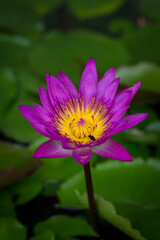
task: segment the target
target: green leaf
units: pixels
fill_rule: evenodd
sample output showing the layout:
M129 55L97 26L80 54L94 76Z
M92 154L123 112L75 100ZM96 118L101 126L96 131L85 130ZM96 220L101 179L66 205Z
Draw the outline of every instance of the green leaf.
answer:
M25 142L25 143L28 142L33 141L41 135L33 129L30 125L29 121L21 114L18 108L19 105L24 105L22 104L28 105L32 105L27 101L28 102L21 100L23 101L16 102L11 109L7 112L6 113L1 120L1 128L3 133L8 137L14 139L18 141ZM37 101L34 101L31 103L35 102Z
M156 122L152 122L146 127L146 131L149 132L156 133L160 134L160 121L154 121Z
M159 165L160 163L157 161L152 160L153 164L151 167L150 161L142 161L141 159L137 159L132 162L122 162L114 160L106 162L99 164L94 168L92 170L93 186L94 184L95 193L103 197L109 201L113 202L122 201L130 201L136 204L141 204L147 206L159 206L160 204L159 197L160 199L160 194L158 182L159 182L160 178L159 170L154 167L154 164ZM60 199L60 203L63 205L75 206L79 205L74 191L77 188L80 193L85 191L85 187L84 176L83 171L65 182L66 183L61 184L61 188L58 194ZM152 193L150 196L147 191L151 191Z
M1 53L0 58L0 62L1 66L11 65L16 66L17 64L21 64L26 62L26 59L25 59L28 53L31 43L29 39L17 36L12 36L5 34L1 34L0 37L0 51Z
M19 79L21 86L25 91L38 95L39 92L38 87L39 85L44 86L45 80L45 75L44 78L44 82L41 83L40 79L36 76L32 74L29 70L23 69L21 66L21 69L18 69L17 74L17 78Z
M26 2L24 3L30 6L35 9L37 13L41 15L45 15L52 10L52 11L56 8L61 4L61 0L45 0L45 3L44 0L22 0Z
M69 178L69 177L74 175L80 171L81 171L82 167L72 158L74 157L65 157L63 158L44 159L43 158L44 165L38 169L38 170L33 173L32 177L42 180L42 181L47 180L53 180L51 179L59 180L63 180Z
M160 221L160 209L148 209L148 211L143 212L134 222L134 226L138 228L144 236L146 236L147 239L152 240L156 240L160 239L159 223Z
M18 239L22 240L26 240L26 228L19 222L15 218L11 217L1 217L0 220L0 239L9 240L18 240Z
M50 218L45 221L39 223L35 226L34 231L36 233L41 233L47 231L53 231L55 234L56 236L56 233L68 236L77 236L75 235L84 236L97 236L97 234L93 231L91 226L83 219L75 217L64 216L62 215L60 216L55 216Z
M154 133L147 133L143 131L141 131L137 129L131 129L133 130L128 130L127 133L127 140L132 141L130 142L140 143L154 145L158 145L159 143L159 139L160 141L158 134Z
M78 17L82 19L98 16L104 14L110 14L114 12L122 5L124 1L122 0L98 0L100 1L93 0L89 0L87 1L83 0L79 1L69 0L68 3L70 8L76 15Z
M1 119L5 111L7 111L7 108L9 108L11 104L15 99L17 91L17 86L15 77L13 73L10 69L4 68L5 69L0 69L1 89L0 87L0 103L1 101L0 110L0 117Z
M22 1L10 0L1 0L0 3L0 26L1 28L6 29L12 32L24 34L34 34L42 30L42 24L40 24L38 16L35 11Z
M159 82L160 76L160 69L157 65L149 63L139 63L133 66L124 66L118 69L116 74L121 78L121 79L120 83L126 86L131 86L137 82L140 81L142 81L141 89L142 89L159 93L160 91L160 80ZM152 85L151 83L152 81Z
M14 209L14 205L12 201L12 197L10 193L8 192L0 192L0 217L4 217L15 216L15 214L16 214Z
M140 10L146 15L144 16L151 17L153 19L160 19L159 11L160 7L160 3L159 0L151 0L153 1L147 0L142 0L139 2Z
M101 197L97 195L95 195L95 199L97 208L100 215L102 217L109 222L129 236L136 240L146 240L137 229L134 229L130 221L126 218L118 214L117 213L115 207L111 202L107 201ZM88 202L87 193L85 193L82 195L79 194L79 192L77 192L77 195L80 201L84 206L88 208Z
M128 31L124 36L122 40L128 47L133 57L133 59L135 62L139 61L157 62L159 62L159 54L160 50L159 39L160 26L158 25L147 25L139 28L137 28L133 31ZM129 77L131 75L130 73Z
M91 57L95 59L97 66L98 70L101 72L107 71L110 67L116 67L122 64L128 63L131 59L127 49L123 44L113 39L100 34L97 34L93 32L83 31L78 30L69 33L59 32L52 32L45 38L40 42L35 43L31 50L30 57L30 66L34 69L39 73L45 72L49 72L55 76L57 76L58 72L61 71L65 72L71 79L78 88L80 80L81 74L84 66Z
M10 187L10 190L16 197L17 195L16 204L20 205L30 201L31 200L37 196L41 191L43 187L43 185L41 181L37 179L34 179L30 177L27 178L17 183Z
M49 180L44 182L44 186L43 189L42 194L46 196L52 196L56 195L56 194L60 187L60 183L54 180Z
M118 215L128 219L132 224L133 229L136 229L140 231L144 238L148 239L157 240L159 235L159 229L157 226L156 222L153 221L153 225L154 232L145 229L147 224L136 224L138 219L145 214L144 221L145 223L145 218L147 215L147 222L151 222L154 216L154 213L150 219L150 211L155 210L159 211L160 207L160 191L159 187L160 175L160 160L149 159L148 161L144 161L140 158L135 160L132 162L122 162L113 160L99 164L92 170L92 175L93 183L95 194L97 194L106 200L112 203L114 206ZM84 178L84 174L80 173L70 179L66 182L61 185L61 188L58 194L60 201L61 205L76 206L81 206L76 197L75 190L76 188L81 193L86 192ZM151 234L155 237L150 239ZM159 218L156 214L154 218Z
M2 142L0 142L0 160L1 158L0 165L0 170L10 168L12 167L17 168L21 167L25 165L32 160L31 156L27 148L25 147L19 146L19 145Z
M52 232L50 231L48 231L43 233L33 236L35 237L30 238L30 240L55 240L55 238Z

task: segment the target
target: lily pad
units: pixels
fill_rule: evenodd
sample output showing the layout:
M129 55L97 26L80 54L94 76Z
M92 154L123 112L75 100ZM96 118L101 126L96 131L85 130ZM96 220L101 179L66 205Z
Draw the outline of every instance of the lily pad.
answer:
M159 229L157 221L153 221L153 228L148 229L148 223L152 222L152 219L159 219L160 200L159 180L160 182L160 161L152 159L145 161L139 158L131 162L110 161L99 164L92 170L92 175L94 190L103 200L100 200L101 214L105 219L130 236L131 236L138 240L140 239L155 240L159 239ZM62 205L82 207L76 196L76 188L80 193L84 193L86 190L83 173L79 173L61 185L61 188L59 192L60 204ZM105 214L103 201L107 201L107 211ZM137 220L142 219L142 222ZM104 217L103 212L106 216Z
M1 217L0 220L0 239L12 240L16 240L18 239L22 240L26 240L26 228L16 219L12 217Z
M55 234L56 236L56 233L61 234L65 236L77 236L75 235L84 236L97 236L97 234L93 231L91 226L83 219L75 217L64 216L62 215L60 216L55 216L48 219L44 221L39 223L35 226L34 231L36 233L42 233L46 231L53 231Z
M16 144L12 144L4 142L0 142L0 157L1 161L0 162L0 170L10 168L17 168L21 167L25 165L32 160L31 156L27 148L25 147L20 146Z
M136 240L147 240L141 234L139 230L133 228L131 222L126 218L118 214L117 213L115 207L111 202L107 201L101 197L97 195L95 195L95 199L97 208L100 215L102 217L106 220L125 233L129 236ZM85 193L82 195L80 195L77 191L77 195L80 201L84 206L88 208L88 202L87 193Z
M127 49L124 44L117 41L111 38L101 34L95 34L94 32L82 31L79 30L68 33L60 32L51 32L41 41L35 43L32 48L30 54L30 66L34 69L39 73L45 72L49 72L57 77L58 71L62 71L69 76L76 86L78 87L82 71L84 66L86 62L91 57L95 59L99 71L103 72L112 67L117 67L121 64L126 64L131 61L131 57Z
M8 29L13 32L24 34L32 34L36 32L40 32L42 29L42 24L41 24L38 16L34 10L34 9L30 7L22 1L10 0L1 0L0 3L0 27L6 29Z
M160 27L158 24L150 25L148 23L148 25L138 28L137 28L134 30L128 31L124 36L122 40L128 47L133 57L133 59L135 62L142 61L155 62L159 62L159 54L160 50L159 39L159 35Z
M36 179L30 178L29 177L17 183L10 187L10 191L13 192L11 193L17 197L16 202L16 204L20 205L25 203L31 200L37 196L41 191L43 187L43 185L41 181Z
M14 203L12 201L12 197L10 193L8 192L2 191L4 192L0 192L0 217L6 217L15 216L16 214L14 208Z
M140 81L142 81L141 89L142 89L155 92L160 93L160 80L159 82L160 76L160 70L159 66L151 63L147 63L141 62L143 63L137 63L136 65L130 66L124 66L118 69L116 73L121 79L120 83L126 86L131 86L137 82ZM152 81L152 85L151 83Z
M69 0L68 3L70 8L76 15L78 17L82 19L90 18L104 14L110 14L114 12L122 5L124 1L122 0L98 0L100 1L93 0L89 0L87 1L83 0L79 1Z
M29 239L31 240L55 240L54 234L50 231L45 232L40 234L38 234L33 237Z

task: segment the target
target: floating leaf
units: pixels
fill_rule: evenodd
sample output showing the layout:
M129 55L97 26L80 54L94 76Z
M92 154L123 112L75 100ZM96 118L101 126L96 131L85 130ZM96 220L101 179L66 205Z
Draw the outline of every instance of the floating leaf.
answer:
M53 231L55 234L56 236L56 233L61 234L65 236L77 236L75 235L84 236L97 236L97 234L93 231L91 226L83 219L75 217L64 216L62 215L60 216L55 216L48 219L44 221L39 223L35 226L34 231L36 233L41 233L47 231Z
M49 180L44 182L44 186L43 189L42 194L46 196L52 196L56 195L56 194L60 187L60 183L54 180Z
M157 65L149 63L139 63L133 66L126 66L119 68L116 73L121 79L120 83L126 86L131 86L137 82L142 80L142 84L141 89L142 89L159 93L160 91L160 80L159 82L160 76L160 69ZM152 81L152 85L151 83Z
M12 197L10 193L8 192L0 192L0 217L4 217L15 216L15 214L14 205L12 201Z
M10 191L16 196L17 196L16 204L23 204L31 200L37 196L41 191L43 187L43 185L41 181L37 179L29 178L29 177L17 183L10 187Z
M23 116L20 112L18 108L18 105L24 105L22 104L32 105L27 102L22 100L23 101L16 102L13 106L3 117L1 125L1 128L4 134L8 137L14 139L18 141L25 142L25 143L28 142L33 141L41 135L33 129L30 125L30 124Z
M19 239L22 240L26 240L26 228L19 222L15 218L11 217L1 217L0 220L0 239L9 240L15 240Z
M95 59L98 69L103 72L112 67L116 67L122 64L128 63L131 59L127 49L123 44L109 37L92 32L84 31L77 30L69 33L59 32L52 32L45 38L41 42L37 42L32 48L30 55L30 66L34 69L39 73L45 72L49 72L55 76L56 76L60 70L66 73L70 77L78 88L82 70L86 61L92 57Z
M89 0L87 1L83 0L79 1L69 0L68 3L70 8L78 17L83 19L98 16L104 14L110 14L114 12L122 5L124 1L122 0L98 0L100 1L93 0Z
M21 167L25 165L32 160L31 156L27 148L25 147L20 146L15 144L12 144L4 142L0 142L0 160L1 158L0 165L0 170L10 168L12 167L17 168Z
M35 237L30 238L30 240L55 240L55 238L52 232L50 231L48 231L43 233L33 236Z
M154 167L154 165L160 164L157 160L151 162L153 162L152 166L147 162L142 161L141 159L137 160L128 163L114 160L107 162L99 164L94 168L92 170L92 174L93 182L95 193L103 197L109 201L113 202L122 201L130 201L136 204L141 204L147 206L155 206L155 207L160 205L160 196L159 185L160 177L159 170ZM60 203L63 205L75 206L79 206L74 190L77 189L81 192L80 193L85 191L85 187L84 176L83 172L76 175L61 185L61 188L58 194L60 199ZM150 190L153 194L147 194Z
M159 39L160 26L158 25L147 25L139 28L137 28L133 31L128 31L124 37L123 36L123 41L128 47L132 55L135 62L139 61L158 62L159 62L159 54L160 50ZM149 85L152 86L152 84Z
M160 7L160 3L159 0L151 0L153 1L147 0L141 0L139 3L139 4L141 11L146 15L144 16L151 17L153 19L158 19L160 18L159 11Z
M3 114L4 114L6 110L7 112L7 108L9 108L11 104L15 99L17 92L17 85L15 77L13 73L10 69L4 68L5 69L0 69L0 78L1 82L0 95L0 103L1 101L0 110L0 118L2 118Z
M111 202L107 201L101 197L97 195L95 195L95 199L97 208L100 215L102 217L109 222L129 236L136 240L146 240L146 238L144 238L138 230L133 228L131 222L126 218L118 214L117 213L115 207ZM77 195L80 201L84 206L88 208L88 198L86 193L82 195L79 194L79 192L77 192Z
M153 220L154 213L151 218L150 211L153 213L159 212L160 206L160 191L159 187L160 175L159 173L160 169L160 161L152 159L145 161L141 159L137 159L132 162L122 162L113 160L99 164L94 168L92 170L92 176L94 189L95 193L113 204L116 210L117 214L127 219L132 223L132 229L139 230L144 238L148 240L157 240L159 235L159 228L157 225L156 221L153 221L153 229L154 233L152 233L152 230L145 231L146 225ZM86 190L83 173L79 173L61 185L61 188L58 194L60 199L60 204L70 206L81 206L76 196L75 189L78 189L79 193L84 193ZM137 219L141 218L142 216L144 223L139 225ZM130 225L126 224L126 226L126 227L131 229ZM131 231L122 229L127 233ZM158 219L157 213L154 218ZM149 237L153 234L154 238ZM111 204L110 209L114 210L113 209ZM144 222L147 217L147 223ZM121 229L125 226L125 224L121 224L124 226Z
M36 32L38 32L42 30L42 24L40 24L38 16L35 11L22 1L10 0L1 0L0 3L0 25L1 29L2 27L7 29L11 31L16 33L18 32L24 34L32 34Z
M17 36L12 36L5 34L1 34L0 37L0 53L1 51L0 60L0 64L5 66L7 65L11 65L16 66L14 65L25 63L26 59L25 59L28 53L28 50L31 44L30 40L26 38ZM6 12L5 15L7 16ZM1 14L0 16L1 18Z

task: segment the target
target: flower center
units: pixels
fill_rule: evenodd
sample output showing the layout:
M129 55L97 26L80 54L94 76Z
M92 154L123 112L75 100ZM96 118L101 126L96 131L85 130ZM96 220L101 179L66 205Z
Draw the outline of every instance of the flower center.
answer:
M83 139L87 137L93 132L94 127L94 123L87 119L85 120L84 118L80 118L78 119L73 119L75 120L71 122L70 126L70 130L74 137L78 138L79 139Z
M70 142L78 144L83 144L81 145L92 143L96 141L102 137L105 131L109 128L110 124L109 125L108 120L109 116L107 114L107 109L105 103L103 106L100 101L95 104L95 99L93 98L89 103L86 109L84 109L84 104L83 100L71 99L63 105L60 105L60 107L54 110L57 112L53 118L53 121L52 126L57 130L59 134L66 137Z

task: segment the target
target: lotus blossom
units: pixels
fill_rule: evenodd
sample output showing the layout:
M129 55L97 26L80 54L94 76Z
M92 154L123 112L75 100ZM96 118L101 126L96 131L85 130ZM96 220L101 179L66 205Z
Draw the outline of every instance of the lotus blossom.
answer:
M98 82L96 66L94 60L90 59L86 65L82 74L78 91L72 82L63 72L59 72L58 79L46 72L47 90L39 86L39 93L42 106L34 103L34 107L20 104L19 109L25 118L29 120L32 127L41 134L49 138L49 140L40 145L33 155L34 158L53 158L71 156L79 163L84 165L91 160L92 152L101 156L113 159L128 161L132 161L132 157L121 145L110 138L113 135L128 129L134 126L145 119L148 114L144 113L135 114L123 117L127 110L132 99L141 85L140 81L133 86L121 91L116 94L120 78L115 78L115 72L114 68L109 69L104 75L100 81Z

